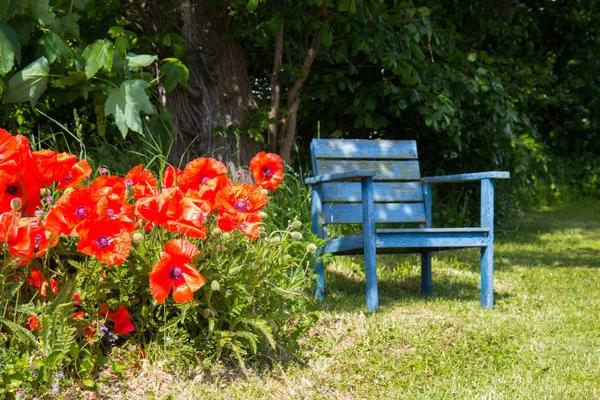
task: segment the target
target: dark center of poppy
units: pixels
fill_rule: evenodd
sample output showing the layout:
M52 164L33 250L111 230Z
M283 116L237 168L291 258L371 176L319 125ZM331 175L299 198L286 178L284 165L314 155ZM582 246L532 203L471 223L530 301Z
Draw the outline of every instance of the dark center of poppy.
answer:
M13 195L17 194L18 189L17 186L12 185L8 185L6 188L6 193L10 194L8 195Z
M211 179L207 177L203 177L200 179L200 183L203 184L205 184Z
M114 217L115 213L114 210L110 209L108 209L107 212L107 216L110 218Z
M66 176L65 176L64 180L66 181L70 181L72 178L72 174L70 173Z
M268 178L272 176L273 174L270 168L265 168L263 171L266 177Z
M178 266L173 266L170 271L170 277L173 279L177 279L181 277L182 273L182 269Z
M81 206L76 209L75 214L77 217L81 219L86 217L89 213L89 209L88 208L84 206Z
M97 240L97 246L100 248L104 248L108 246L109 245L109 241L107 237L103 236L100 236Z
M248 211L248 204L246 201L240 200L241 201L236 201L233 206L236 210L244 212Z

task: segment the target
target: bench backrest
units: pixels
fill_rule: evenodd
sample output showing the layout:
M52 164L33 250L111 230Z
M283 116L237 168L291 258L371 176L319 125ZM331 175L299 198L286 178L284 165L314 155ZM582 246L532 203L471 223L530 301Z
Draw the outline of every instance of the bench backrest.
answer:
M324 139L313 139L311 147L313 175L317 175L355 171L375 171L374 182L375 222L414 223L425 223L426 219L416 143L415 141ZM339 224L362 223L361 186L360 180L355 182L335 182L322 184L321 198L323 205L322 209L325 224Z

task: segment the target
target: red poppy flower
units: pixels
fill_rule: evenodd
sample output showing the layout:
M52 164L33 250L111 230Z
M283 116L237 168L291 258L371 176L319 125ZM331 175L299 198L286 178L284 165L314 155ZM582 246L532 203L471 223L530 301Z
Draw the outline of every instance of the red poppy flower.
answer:
M207 229L203 225L204 219L211 211L209 206L203 200L192 194L189 196L184 197L182 191L178 188L168 188L163 190L155 196L141 198L136 205L136 211L139 219L149 221L145 228L147 232L155 226L162 226L166 229L175 233L179 233L196 238L205 239Z
M38 318L35 316L30 316L26 324L29 329L31 330L35 330L36 329L40 331L42 330L42 325L40 322L39 318Z
M217 195L215 200L220 214L227 214L231 216L239 216L238 219L246 215L258 212L267 204L268 198L262 192L260 187L256 185L246 184L234 185L222 188Z
M206 201L214 212L216 208L216 197L220 190L226 187L235 185L236 184L226 176L219 176L210 180L205 184L200 187L197 192L200 194L200 198Z
M0 169L7 170L5 171L14 173L16 169L17 163L15 159L19 151L19 147L15 137L5 130L0 128Z
M51 150L43 150L39 151L33 152L33 156L40 174L43 186L46 187L50 185L54 182L59 181L69 174L70 170L77 161L77 156L69 153L57 153Z
M258 214L229 214L220 212L217 218L217 224L220 229L224 231L231 231L238 229L245 235L251 239L257 239L259 236L259 229L262 219Z
M122 197L114 193L107 194L109 195L99 197L96 209L96 214L103 218L108 218L120 220L124 223L129 224L128 229L131 232L136 229L136 225L132 220L134 216L135 208L133 204L124 201Z
M133 195L136 200L142 197L153 195L157 192L157 183L155 178L150 171L142 168L144 167L140 164L129 171L126 175L124 179L126 184L130 183L133 188Z
M78 246L78 251L84 254L91 255L97 258L99 262L108 264L111 267L122 263L128 257L131 246L131 237L127 225L117 219L103 219L85 220L78 228L78 232L81 237Z
M57 294L58 292L58 284L56 280L52 278L51 277L50 282L51 290L53 294Z
M62 233L68 235L73 236L77 235L77 227L89 218L91 214L95 213L98 203L97 198L99 193L87 187L81 187L70 191L67 191L58 199L56 203L49 211L45 221L45 225L48 230L58 235ZM105 195L108 189L104 190Z
M283 179L284 177L282 157L274 153L259 152L251 161L249 169L251 170L255 183L268 190L275 190Z
M116 313L109 313L109 317L111 317L114 321L114 332L120 335L125 335L135 330L135 328L131 320L130 316L128 312L127 306L123 305L117 309Z
M35 287L40 293L44 298L47 294L47 290L48 282L43 276L41 272L37 267L34 267L31 272L30 276L27 280L28 284Z
M59 177L57 189L64 189L77 186L80 183L91 176L92 170L87 161L85 160L81 160L73 165L67 173Z
M35 258L39 258L45 255L48 249L57 245L58 241L58 236L51 233L44 227L36 217L29 218L21 218L18 222L16 233L14 236L9 238L7 242L10 256L19 259L19 265L25 265L31 262Z
M81 301L81 297L79 293L77 292L76 291L73 297L73 306L75 307L79 306Z
M193 301L193 293L202 287L205 283L205 278L199 273L194 265L188 262L200 254L197 248L191 243L182 239L175 239L166 243L164 247L165 251L161 253L161 258L154 266L149 275L151 293L156 300L162 304L165 300L172 288L174 301L178 303Z
M197 158L186 165L182 173L178 178L178 185L184 192L190 189L197 190L203 185L207 184L210 180L220 176L225 176L227 172L226 166L222 163L212 158Z
M97 330L95 329L95 325L92 323L91 322L89 326L84 328L83 331L85 333L88 340L89 341L95 340L96 334L97 334Z
M8 239L8 241L12 241L16 239L21 217L20 213L13 211L8 211L0 214L0 243L5 243Z
M162 183L162 188L167 188L176 187L178 184L178 180L183 171L173 166L168 166L165 170L163 174Z
M125 178L109 175L104 176L100 176L93 180L89 186L93 191L97 191L109 188L109 192L116 195L121 196L125 201L126 189Z
M73 318L73 319L78 320L83 320L84 318L84 312L82 311L78 311L74 313Z

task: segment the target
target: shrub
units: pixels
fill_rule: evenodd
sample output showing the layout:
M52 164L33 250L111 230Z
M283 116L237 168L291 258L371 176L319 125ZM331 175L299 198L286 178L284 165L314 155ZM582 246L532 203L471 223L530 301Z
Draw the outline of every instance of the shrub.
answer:
M101 167L94 178L87 162L69 154L47 150L32 152L26 138L0 130L0 240L3 244L4 259L0 274L0 396L14 395L21 391L57 391L72 378L93 390L99 376L121 375L126 367L154 354L167 355L176 362L197 364L225 357L234 358L244 370L246 362L259 355L269 355L292 350L297 340L315 321L314 314L304 312L311 297L306 294L312 280L309 270L313 255L312 236L297 218L280 228L273 224L288 212L281 208L293 193L283 180L284 195L274 195L275 201L269 206L270 190L276 190L284 176L281 160L274 154L259 153L249 166L256 184L237 182L227 177L226 167L216 159L200 158L192 161L182 170L167 166L158 183L153 173L139 165L120 178ZM299 187L299 179L291 175L291 184Z

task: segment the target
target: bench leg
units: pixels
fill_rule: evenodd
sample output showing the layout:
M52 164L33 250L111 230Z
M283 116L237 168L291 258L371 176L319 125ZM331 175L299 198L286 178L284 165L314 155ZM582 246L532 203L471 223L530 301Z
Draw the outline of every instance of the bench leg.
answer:
M324 266L323 261L315 261L314 271L317 277L314 281L314 297L320 302L322 302L324 298Z
M432 290L432 257L431 252L422 252L421 255L421 293L425 295L431 294Z
M378 286L376 266L376 252L375 247L373 242L373 246L369 246L365 248L365 253L364 257L365 261L366 281L366 294L367 312L373 312L379 308L378 295Z
M482 308L492 309L494 304L493 283L493 243L490 243L489 245L481 249L481 304Z

